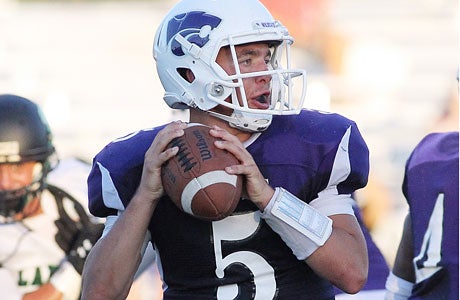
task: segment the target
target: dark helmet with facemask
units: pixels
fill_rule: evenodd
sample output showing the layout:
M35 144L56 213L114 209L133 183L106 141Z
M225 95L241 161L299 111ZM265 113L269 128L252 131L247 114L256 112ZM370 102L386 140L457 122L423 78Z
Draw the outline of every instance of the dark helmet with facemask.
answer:
M8 190L0 189L0 220L11 221L13 216L22 211L26 204L38 195L44 188L46 176L51 169L52 161L51 157L54 157L55 149L52 143L52 135L46 120L38 105L29 100L19 96L8 94L0 95L0 164L15 164L32 161L36 162L33 171L33 181L28 185L20 188Z

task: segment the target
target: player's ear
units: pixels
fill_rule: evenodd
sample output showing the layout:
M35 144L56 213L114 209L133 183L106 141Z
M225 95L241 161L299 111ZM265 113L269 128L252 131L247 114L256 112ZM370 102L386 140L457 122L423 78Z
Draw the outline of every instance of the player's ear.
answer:
M186 78L189 82L193 82L195 79L194 73L189 69L187 69L186 72Z

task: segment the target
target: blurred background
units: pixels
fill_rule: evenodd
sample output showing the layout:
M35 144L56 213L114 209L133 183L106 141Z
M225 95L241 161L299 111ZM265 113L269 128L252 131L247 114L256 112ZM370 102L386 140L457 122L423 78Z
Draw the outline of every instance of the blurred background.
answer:
M427 132L458 130L459 5L457 0L287 0L261 0L289 30L296 40L295 64L307 70L308 80L306 107L340 113L356 121L370 149L371 157L371 172L368 186L356 194L372 234L390 264L393 260L407 207L401 189L405 161L413 147ZM151 127L176 119L187 119L184 113L170 110L162 99L163 90L157 75L152 55L152 44L155 31L164 14L176 1L169 0L143 1L66 1L0 0L0 93L13 93L32 99L42 106L54 133L56 146L61 157L75 156L89 160L106 144L111 140L142 128Z

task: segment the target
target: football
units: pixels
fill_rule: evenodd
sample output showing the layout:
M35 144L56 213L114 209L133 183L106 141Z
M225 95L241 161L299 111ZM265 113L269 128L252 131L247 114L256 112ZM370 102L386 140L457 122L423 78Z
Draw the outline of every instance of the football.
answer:
M234 211L240 199L242 190L242 176L228 174L223 168L240 163L230 152L215 147L214 143L216 139L209 134L210 127L200 124L190 124L184 131L184 135L171 141L167 148L178 146L179 150L177 154L162 166L162 181L165 192L179 209L197 218L211 221L223 219Z

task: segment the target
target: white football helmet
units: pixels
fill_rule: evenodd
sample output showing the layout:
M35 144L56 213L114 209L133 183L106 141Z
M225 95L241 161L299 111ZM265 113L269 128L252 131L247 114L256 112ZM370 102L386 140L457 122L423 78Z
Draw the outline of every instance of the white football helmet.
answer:
M228 121L231 126L248 131L263 131L269 126L273 115L298 114L302 108L306 90L306 78L304 69L290 69L290 45L294 42L286 28L276 21L265 7L257 0L182 0L169 11L156 33L153 49L153 54L157 64L157 70L165 91L164 99L171 108L183 109L191 107L206 111L221 119ZM241 73L238 66L234 45L265 41L274 46L272 57L267 71L248 73ZM243 85L243 78L271 75L271 92L270 107L265 110L249 109ZM228 75L216 62L216 58L221 48L229 45L235 64L236 75ZM233 113L229 116L209 111L218 105L222 105L233 109ZM184 75L186 69L192 70L195 79L190 83ZM241 91L241 99L239 99L237 90ZM294 91L300 96L294 98ZM230 101L225 101L230 96Z

